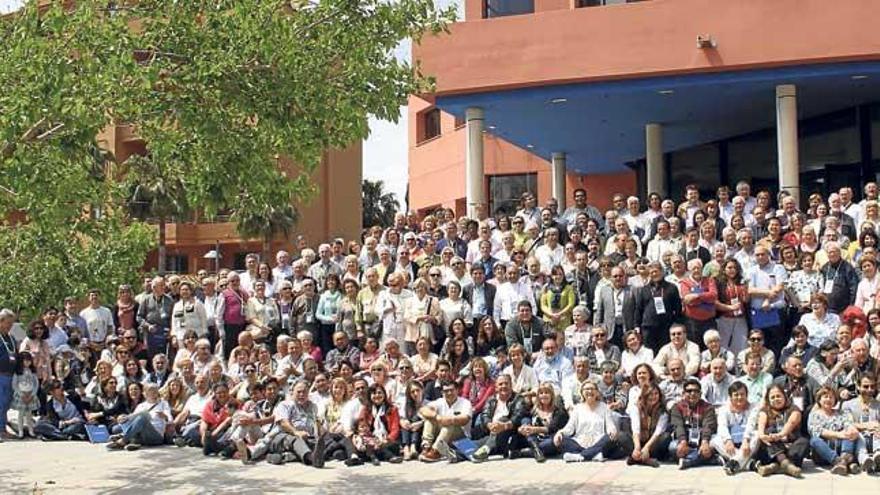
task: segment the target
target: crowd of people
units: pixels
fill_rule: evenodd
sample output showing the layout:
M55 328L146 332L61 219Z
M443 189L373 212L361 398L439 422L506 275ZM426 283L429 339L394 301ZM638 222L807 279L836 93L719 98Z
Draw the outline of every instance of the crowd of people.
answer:
M49 441L83 440L104 430L109 449L128 451L167 443L245 462L300 463L319 468L332 459L353 467L367 462L481 462L492 456L573 462L625 459L628 465L656 466L669 461L682 469L713 464L730 476L742 471L800 477L805 458L837 475L877 472L880 467L880 403L877 398L880 321L878 262L878 185L868 182L859 204L848 187L826 198L814 193L806 206L784 192L774 198L741 182L704 199L696 186L688 186L680 203L651 193L646 202L616 193L604 214L588 203L585 189L575 190L572 206L560 212L553 198L540 209L533 194L524 194L515 215L461 219L443 208L430 215L398 214L392 227L372 227L358 240L337 239L313 249L299 245L295 256L279 250L273 264L248 254L245 270L145 278L141 289L123 285L110 298L96 290L48 306L38 320L21 323L9 309L0 314L0 440L33 436Z

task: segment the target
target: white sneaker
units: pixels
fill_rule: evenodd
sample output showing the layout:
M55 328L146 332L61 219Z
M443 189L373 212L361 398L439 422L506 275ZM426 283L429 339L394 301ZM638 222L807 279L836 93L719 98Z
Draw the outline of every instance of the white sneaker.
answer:
M564 453L563 456L563 460L568 463L575 462L583 462L584 460L583 456L577 453Z
M448 444L445 441L439 440L435 443L435 450L444 458L450 458L451 454Z
M601 452L597 454L590 460L593 462L605 462L605 459L602 453Z

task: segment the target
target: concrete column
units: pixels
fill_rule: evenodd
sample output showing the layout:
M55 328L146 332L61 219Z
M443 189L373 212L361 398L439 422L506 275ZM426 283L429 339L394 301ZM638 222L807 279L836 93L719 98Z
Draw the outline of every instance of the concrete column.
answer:
M565 153L559 152L553 152L551 162L551 180L552 196L558 201L558 210L560 214L565 211L566 207L566 157Z
M646 144L646 167L647 193L657 192L662 197L666 196L665 172L662 136L662 125L657 123L650 123L645 126Z
M798 143L798 127L796 85L778 85L776 89L777 143L778 153L778 167L779 187L780 191L788 191L795 199L798 204L800 199L799 172Z
M484 148L483 144L484 112L482 108L474 107L468 107L466 111L467 140L466 149L466 189L467 215L471 218L478 218L477 208L481 205L485 205L484 182Z

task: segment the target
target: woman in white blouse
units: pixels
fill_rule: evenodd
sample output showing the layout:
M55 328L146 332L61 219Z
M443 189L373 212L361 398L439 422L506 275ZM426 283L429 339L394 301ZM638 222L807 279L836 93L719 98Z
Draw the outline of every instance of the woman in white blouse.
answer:
M172 312L172 331L179 347L183 346L183 340L185 333L189 330L194 331L199 338L207 337L208 328L207 314L204 306L199 300L194 297L194 293L192 285L189 281L181 281L179 288L180 300L175 303Z
M441 314L439 301L435 297L428 295L428 284L420 278L413 283L413 290L414 296L407 299L404 306L405 334L405 351L408 356L415 353L417 340L421 337L428 338L434 348L438 347L434 327L440 323Z
M461 297L462 291L460 283L452 279L447 285L447 297L440 301L440 307L442 314L442 319L441 326L445 329L449 328L453 320L458 319L462 319L465 323L468 329L472 328L473 320L470 304L466 300Z
M538 380L534 369L525 363L525 348L520 344L515 344L510 347L508 356L511 363L501 373L511 377L513 391L517 394L531 394L538 388Z
M809 343L817 347L823 343L826 339L833 338L841 322L839 317L835 314L827 312L828 306L828 300L824 293L815 293L811 296L810 303L812 312L804 314L801 318L799 324L804 326L808 329L809 335Z
M624 341L626 347L621 356L621 365L619 369L619 373L626 377L631 376L634 369L638 364L645 363L649 365L654 361L654 351L643 345L641 335L637 330L630 330L625 334Z
M554 437L554 444L559 451L563 452L563 460L570 462L595 461L600 462L604 461L603 451L610 441L617 437L618 431L610 410L601 400L601 396L596 384L591 381L585 381L580 388L583 401L575 406L570 413L568 423Z
M873 309L878 306L877 302L878 292L878 286L880 286L880 278L877 274L877 262L873 257L865 256L860 259L859 266L862 272L862 278L857 287L855 305L861 309L866 314Z
M246 305L246 319L248 323L248 328L255 340L260 342L272 335L275 328L280 328L280 312L276 303L273 298L266 296L266 282L262 280L258 280L254 282L254 296L249 298Z

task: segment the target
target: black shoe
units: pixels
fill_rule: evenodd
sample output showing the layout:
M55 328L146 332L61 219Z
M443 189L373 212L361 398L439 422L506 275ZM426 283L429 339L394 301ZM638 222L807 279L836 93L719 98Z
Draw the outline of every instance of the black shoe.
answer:
M359 466L363 464L363 461L358 457L352 457L345 460L344 464L349 467Z
M737 473L739 469L739 465L737 461L732 459L727 461L724 465L724 471L726 475L731 476Z
M399 464L403 462L403 458L400 456L394 456L386 461L392 464Z
M334 460L339 461L341 462L346 460L346 455L344 450L337 450L333 453L332 457Z
M537 463L542 463L546 461L546 458L539 445L537 441L530 441L530 446L534 457Z
M635 464L635 462L633 458L628 456L626 459L626 464L627 466L631 466Z
M375 466L379 466L381 464L379 459L376 457L372 457L370 460L371 464Z
M322 468L324 465L325 443L325 439L324 435L319 435L316 441L315 446L312 452L312 465L316 468Z

